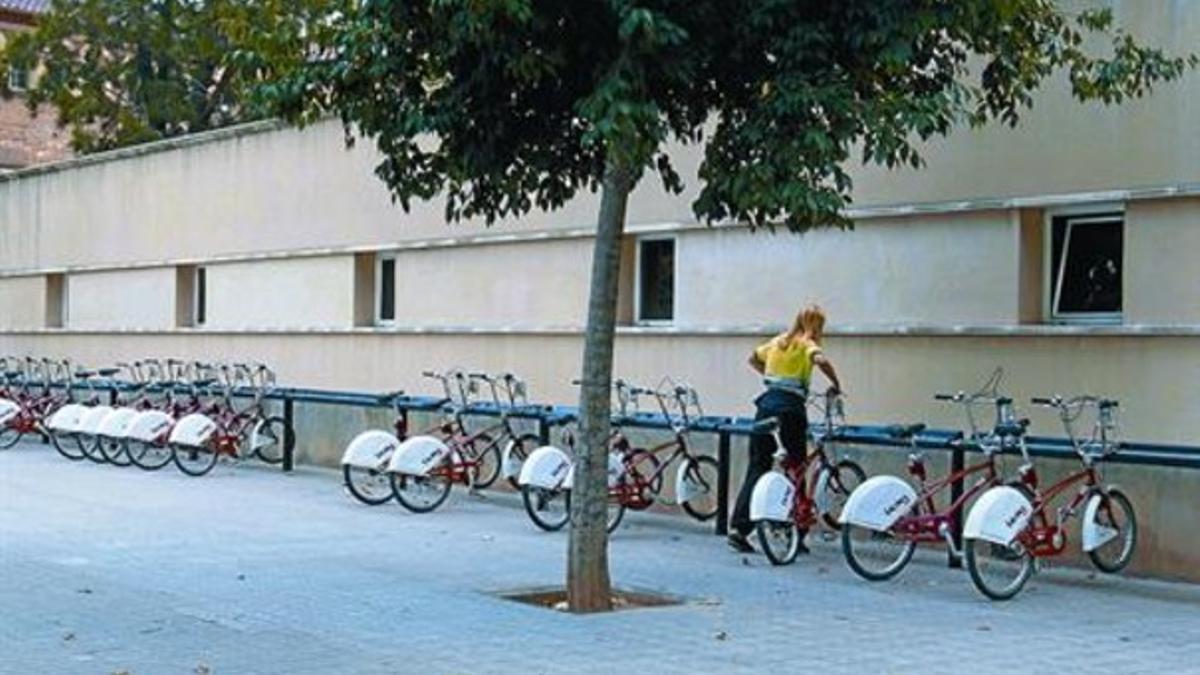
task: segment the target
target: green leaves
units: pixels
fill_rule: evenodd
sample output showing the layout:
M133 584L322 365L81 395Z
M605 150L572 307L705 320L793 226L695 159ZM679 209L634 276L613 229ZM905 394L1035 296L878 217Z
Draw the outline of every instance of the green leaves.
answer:
M71 128L74 149L85 153L181 135L267 116L256 88L259 83L282 80L306 63L312 45L323 39L331 17L352 3L316 0L56 0L35 31L16 35L0 54L0 68L7 63L37 66L39 74L27 96L31 110L48 103L56 108L60 123Z
M853 188L846 166L855 161L920 168L922 142L964 125L998 121L1016 125L1043 83L1057 72L1066 72L1077 97L1112 102L1147 94L1156 83L1181 77L1195 57L1175 57L1140 44L1116 28L1112 12L1101 8L1068 16L1054 0L842 0L838 2L661 0L369 0L333 19L318 52L324 57L261 89L276 111L299 124L333 112L347 125L347 134L372 138L385 157L376 170L400 203L446 193L448 219L481 216L489 221L561 205L582 189L595 190L607 165L621 167L631 180L655 172L670 191L683 186L664 148L669 140L704 144L701 193L693 208L701 219L799 231L818 226L848 226L844 213ZM1088 51L1097 41L1110 47L1099 57Z

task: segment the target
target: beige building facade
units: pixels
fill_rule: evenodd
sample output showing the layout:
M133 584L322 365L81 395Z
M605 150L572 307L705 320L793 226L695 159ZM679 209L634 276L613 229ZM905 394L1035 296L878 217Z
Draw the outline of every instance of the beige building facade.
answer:
M819 300L832 319L827 351L844 373L851 422L921 421L942 426L961 426L958 412L932 402L933 392L972 388L998 366L1006 369L1005 389L1022 402L1035 395L1087 392L1120 398L1127 439L1200 445L1200 133L1200 76L1159 88L1151 98L1114 108L1072 102L1062 83L1047 90L1020 127L963 131L930 147L924 171L856 170L855 230L770 235L732 224L706 226L690 213L697 183L680 195L664 193L654 180L644 180L631 199L624 258L616 370L624 378L651 383L668 374L696 385L710 413L747 414L759 384L743 363L751 346L786 323L801 303ZM434 391L420 371L455 366L520 372L538 400L570 403L580 362L597 194L583 194L560 210L487 226L480 222L446 223L440 202L416 203L408 214L393 204L371 170L377 160L366 142L345 150L340 126L332 121L301 131L260 123L0 176L0 353L37 353L99 364L140 356L266 360L287 384L344 389ZM1169 536L1196 513L1200 474L1123 466L1112 473L1129 485L1144 522L1140 571L1199 579L1200 544ZM1193 48L1200 33L1200 3L1142 3L1116 2L1118 20L1142 37L1179 52ZM300 453L311 461L335 464L343 443L365 422L331 416L328 424L307 424ZM672 151L683 176L695 175L700 150L680 146ZM1056 418L1025 405L1039 435L1059 435Z

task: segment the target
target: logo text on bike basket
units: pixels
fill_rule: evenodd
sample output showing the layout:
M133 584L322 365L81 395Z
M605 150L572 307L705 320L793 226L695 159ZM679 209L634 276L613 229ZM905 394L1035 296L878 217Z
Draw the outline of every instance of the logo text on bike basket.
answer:
M1022 517L1028 513L1028 507L1022 505L1011 517L1005 521L1006 526L1011 527L1015 525Z
M905 506L910 503L910 497L907 495L903 495L894 502L894 503L885 508L885 514L890 516L897 510Z

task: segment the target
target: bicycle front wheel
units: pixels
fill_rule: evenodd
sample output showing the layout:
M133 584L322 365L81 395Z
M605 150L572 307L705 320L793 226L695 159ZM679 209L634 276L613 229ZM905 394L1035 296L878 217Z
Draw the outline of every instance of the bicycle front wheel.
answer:
M419 476L395 473L390 473L389 477L393 494L401 506L414 513L425 513L433 511L446 501L450 493L452 482L448 475L442 474Z
M973 583L979 591L992 600L1001 601L1010 599L1020 592L1034 571L1032 555L1017 541L1007 544L1000 544L978 539L968 539L965 548L965 563Z
M1131 562L1136 547L1138 530L1135 513L1131 502L1121 491L1110 488L1101 493L1101 503L1095 513L1092 526L1098 528L1110 538L1094 550L1088 552L1088 556L1097 568L1106 573L1116 573L1121 571Z
M570 515L570 490L537 487L525 484L522 488L522 500L526 511L533 523L541 529L550 532L561 530L569 521Z
M719 474L718 463L714 458L707 456L688 458L683 479L684 487L690 494L689 498L681 502L681 508L696 520L705 521L712 519L717 513L718 507L717 495Z
M842 460L833 467L833 471L824 487L826 508L822 515L823 522L834 531L842 529L839 521L841 512L851 493L866 480L866 473L856 462L849 460Z
M916 549L916 541L900 538L891 531L879 531L848 523L843 525L841 531L842 549L848 565L857 575L869 581L883 581L893 577L905 568L910 561Z
M796 558L800 549L802 534L794 522L767 521L763 520L756 523L755 528L762 550L772 564L777 566L791 564Z
M184 473L190 476L197 477L205 475L215 467L218 459L218 454L215 449L209 446L196 446L174 445L172 449L172 458L177 467Z
M498 444L488 434L481 434L470 441L463 444L459 449L464 459L475 463L471 485L474 489L485 489L493 485L500 475L501 456Z

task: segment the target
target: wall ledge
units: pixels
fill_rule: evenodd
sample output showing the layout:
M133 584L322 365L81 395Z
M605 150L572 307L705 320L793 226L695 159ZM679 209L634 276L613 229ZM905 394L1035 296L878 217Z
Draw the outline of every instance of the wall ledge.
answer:
M294 327L288 326L232 328L139 328L135 327L104 329L40 328L0 328L0 336L107 336L111 335L218 336L351 336L427 335L434 336L511 335L580 337L584 332L583 326L574 325L524 325L492 326L414 325L389 327ZM1200 324L1141 324L1093 326L1063 325L950 325L891 324L887 325L853 325L831 326L827 332L830 337L1060 337L1070 338L1091 337L1103 338L1122 337L1200 337ZM617 336L636 337L758 337L775 334L784 330L784 325L740 325L682 326L618 326Z

